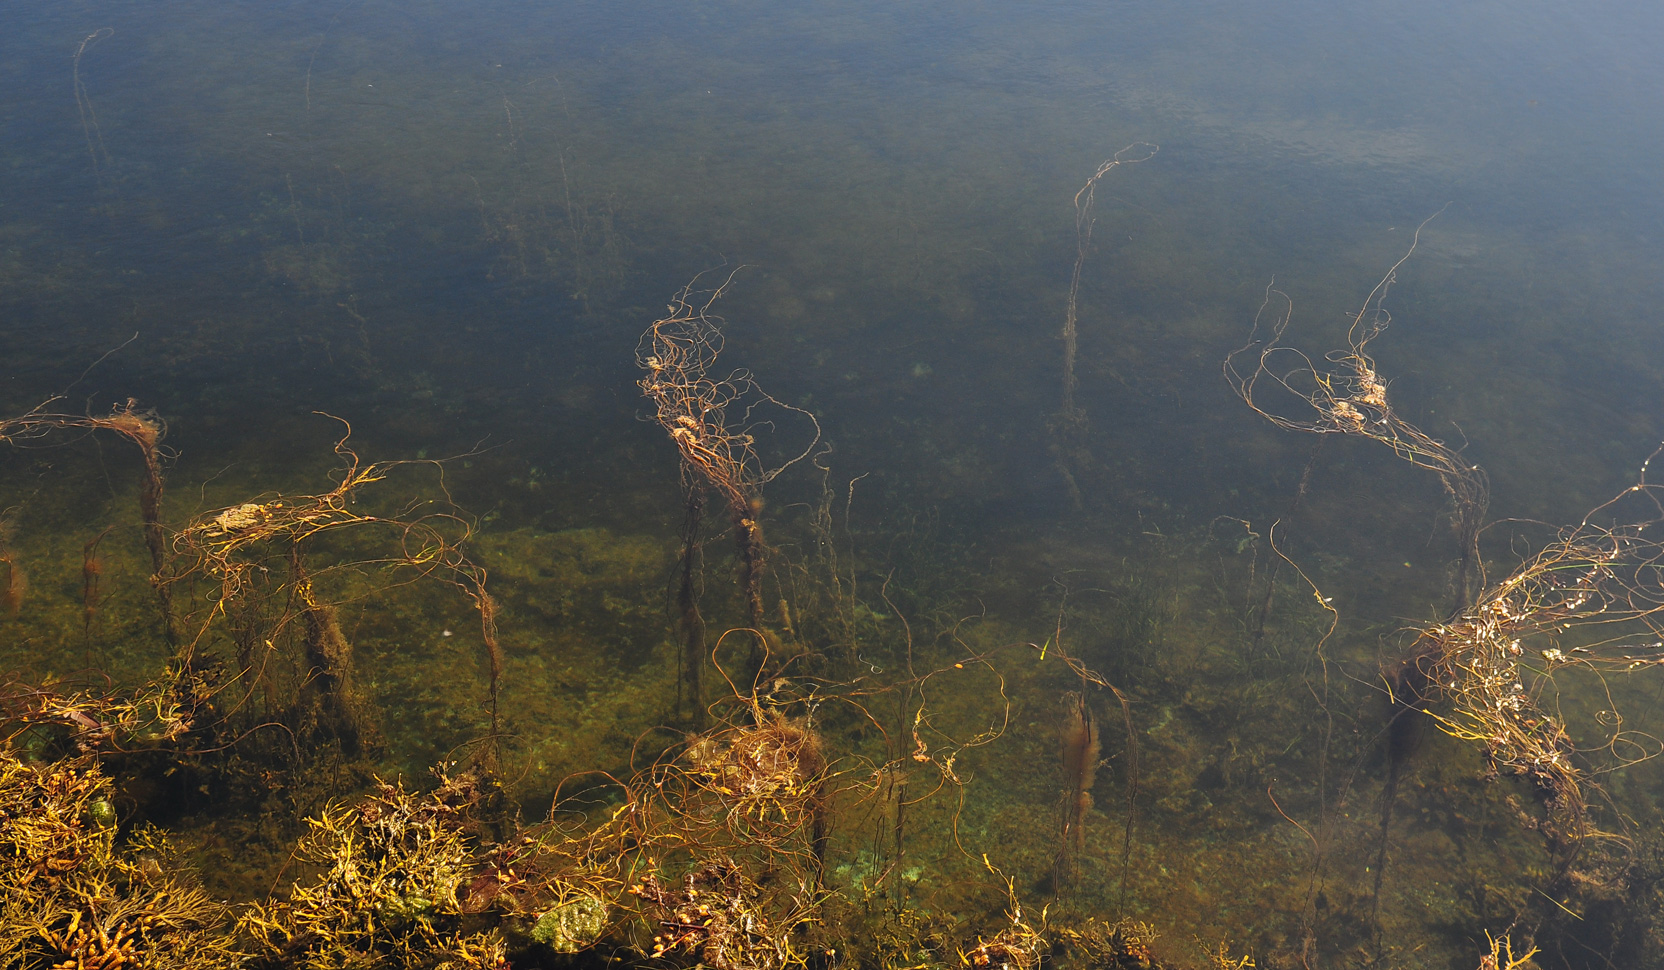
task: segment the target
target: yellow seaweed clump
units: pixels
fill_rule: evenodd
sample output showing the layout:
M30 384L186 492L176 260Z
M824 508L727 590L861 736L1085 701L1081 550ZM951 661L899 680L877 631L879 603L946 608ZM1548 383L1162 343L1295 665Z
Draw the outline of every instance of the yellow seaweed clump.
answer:
M45 764L24 762L8 742L0 742L0 970L54 967L111 969L123 966L165 966L179 970L201 970L238 965L242 956L232 944L224 907L181 879L172 847L157 829L142 827L119 846L109 779L86 757Z
M473 859L464 813L478 798L471 776L453 779L442 776L440 788L424 794L405 793L401 785L382 783L371 797L354 805L335 804L309 822L310 830L297 846L296 859L316 869L315 878L294 883L288 900L253 906L240 920L243 929L258 942L269 965L324 970L382 967L429 968L506 968L506 946L491 931L466 932L463 904Z

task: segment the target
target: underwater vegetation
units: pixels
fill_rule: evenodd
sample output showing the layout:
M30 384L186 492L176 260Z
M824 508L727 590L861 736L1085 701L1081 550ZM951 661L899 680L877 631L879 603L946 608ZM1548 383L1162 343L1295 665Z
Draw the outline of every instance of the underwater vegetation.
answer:
M1383 734L1388 773L1381 797L1381 842L1375 857L1375 897L1379 899L1403 764L1416 756L1418 727L1427 719L1446 735L1483 751L1490 780L1505 774L1525 779L1540 804L1539 815L1519 814L1523 828L1540 834L1552 862L1538 895L1556 906L1531 916L1517 911L1514 920L1566 962L1566 945L1594 950L1576 931L1554 940L1567 918L1584 919L1572 907L1587 897L1633 893L1646 883L1648 828L1622 810L1599 813L1593 802L1606 797L1596 779L1655 758L1661 751L1657 736L1627 727L1613 678L1649 672L1664 663L1664 577L1659 572L1664 503L1647 473L1658 451L1642 462L1634 484L1587 513L1579 523L1515 541L1518 563L1502 580L1488 584L1481 544L1490 492L1485 472L1454 449L1399 416L1368 348L1390 323L1385 299L1434 214L1419 226L1408 249L1376 286L1352 320L1345 350L1326 354L1327 368L1282 343L1292 315L1292 301L1270 287L1247 344L1227 357L1223 370L1232 389L1252 409L1282 429L1376 441L1406 462L1435 474L1449 502L1448 513L1457 548L1452 605L1441 621L1409 626L1399 637L1406 645L1377 674L1391 713ZM1595 932L1607 950L1653 966L1661 943L1651 919L1632 914L1620 926ZM1591 674L1608 705L1588 724L1571 725L1567 690L1556 677ZM1512 939L1489 937L1490 948L1481 967L1532 967L1537 945L1516 955ZM1290 416L1265 400L1267 388L1279 388L1309 408L1313 416ZM1336 618L1320 587L1302 571L1299 578ZM1317 656L1327 665L1324 647L1334 625L1318 644ZM1319 858L1326 849L1313 837Z
M239 918L239 927L255 941L261 960L269 965L332 968L377 966L492 967L504 965L502 940L490 931L463 932L462 917L473 901L474 860L463 813L480 800L470 778L441 778L437 790L413 796L395 785L381 783L376 793L354 805L336 804L308 822L310 830L296 846L295 861L318 872L314 881L294 883L287 898L253 906ZM487 899L508 898L497 890ZM488 876L507 879L499 869Z
M13 439L142 429L140 531L160 657L147 679L121 684L95 670L51 680L13 675L0 694L5 864L0 928L9 967L226 966L285 968L550 966L589 953L613 962L765 970L842 964L1037 967L1054 946L1090 954L1100 966L1150 966L1147 928L1051 927L1033 917L1029 894L966 848L944 869L935 826L958 827L968 758L1000 738L1011 716L993 655L912 643L910 624L885 634L830 562L801 561L767 573L745 547L762 539L749 501L734 598L747 616L757 587L786 575L772 629L740 628L718 636L697 663L727 685L692 732L653 730L637 739L627 772L585 771L564 780L535 814L512 795L495 722L502 666L486 572L465 553L472 521L449 506L373 494L395 474L434 463L362 462L343 437L334 448L342 466L323 492L256 495L162 524L160 426L127 404L105 419L35 410L3 426ZM454 591L479 614L492 726L461 760L442 763L427 786L377 778L372 765L386 742L341 607L404 587ZM219 792L226 817L259 813L265 833L284 839L267 891L239 901L212 898L169 833L149 818L180 819L174 800ZM989 921L960 928L923 902L936 874L955 886L953 871L997 875L970 894L994 890ZM105 532L80 545L84 595L73 628L90 639L91 619L107 609ZM885 635L912 658L884 681L836 676L862 644L836 642L840 629L876 650ZM992 706L968 722L941 708L944 677L985 676ZM833 604L844 618L796 623L786 598ZM1071 798L1077 818L1060 844L1081 848L1090 777ZM692 454L727 433L720 414L703 409ZM745 462L711 467L755 487L768 479ZM1099 754L1093 744L1077 750L1075 771L1091 776ZM165 538L161 565L149 560L153 522ZM832 870L844 859L862 859L860 879ZM699 480L725 495L724 479L714 472Z
M230 932L229 909L194 885L165 834L153 827L137 827L121 837L111 784L88 755L43 763L26 763L9 741L0 747L0 952L0 965L8 970L39 967L96 968L164 966L188 969L237 966L242 956Z
M695 294L690 283L667 308L667 316L653 322L637 344L637 363L646 373L638 385L653 407L656 421L670 435L680 457L686 508L677 603L683 640L682 687L697 723L702 718L703 675L706 647L705 624L698 607L695 580L706 491L716 492L730 517L739 561L739 578L748 626L762 633L765 614L762 583L766 552L760 519L763 506L761 487L811 455L821 438L819 423L810 412L784 403L764 392L746 370L712 374L725 342L717 320L708 312L732 280L733 275L709 293ZM756 433L784 416L800 417L812 430L806 445L770 468L761 457Z
M1382 638L1384 658L1341 657L1341 619L1319 569L1289 556L1276 528L1154 537L1100 582L1059 567L1047 588L1054 607L1016 621L936 590L975 574L943 556L897 578L898 539L858 555L849 529L858 478L835 487L817 417L762 390L747 370L718 371L725 336L711 309L726 287L681 290L637 344L638 386L681 474L679 550L663 565L662 644L581 645L607 665L628 654L639 683L605 682L586 703L615 722L627 704L647 717L592 732L596 746L547 765L511 698L550 658L521 647L537 543L493 536L450 498L446 459L364 461L342 430L324 487L242 493L222 484L187 513L165 503L166 423L131 400L95 416L56 411L54 399L0 424L6 444L69 449L88 439L133 445L134 521L73 539L0 537L4 613L47 661L18 664L0 694L0 967L525 968L600 964L728 970L1140 968L1530 967L1659 966L1663 856L1628 771L1660 753L1660 742L1618 712L1638 696L1619 680L1664 666L1664 494L1643 468L1632 486L1570 527L1518 527L1506 562L1486 552L1487 477L1460 452L1400 416L1369 349L1388 324L1384 301L1410 247L1354 317L1345 350L1317 359L1284 345L1293 305L1272 289L1248 344L1225 361L1226 378L1247 407L1288 431L1373 442L1439 481L1454 540L1448 604ZM429 694L465 735L422 777L392 759L386 679L443 651L451 677ZM1096 465L1074 391L1076 292L1091 239L1093 186L1115 168L1154 153L1138 145L1105 162L1076 197L1077 244L1052 455L1074 501ZM792 468L820 472L820 497L772 512L765 541L763 489ZM251 858L235 899L192 861L230 838ZM724 512L735 558L731 585L706 581L709 499ZM76 562L80 584L58 582L55 618L30 599L34 562ZM1439 897L1417 898L1428 872L1450 873ZM1412 905L1445 909L1448 926L1404 915ZM1405 926L1435 927L1439 940L1403 939ZM120 643L100 632L120 613Z
M1052 450L1072 504L1077 511L1082 508L1082 495L1077 476L1093 465L1087 441L1088 415L1076 402L1077 375L1079 295L1082 273L1091 248L1094 223L1093 208L1098 184L1121 166L1150 160L1159 150L1158 146L1141 142L1127 146L1101 164L1074 196L1076 243L1076 256L1070 280L1064 323L1061 334L1063 345L1060 409L1050 420Z

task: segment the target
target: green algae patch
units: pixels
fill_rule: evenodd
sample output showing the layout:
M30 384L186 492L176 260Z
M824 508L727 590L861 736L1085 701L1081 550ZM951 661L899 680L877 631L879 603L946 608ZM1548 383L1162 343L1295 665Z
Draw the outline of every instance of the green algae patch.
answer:
M608 907L604 902L592 896L582 895L576 898L562 902L543 914L534 925L531 935L533 939L560 953L578 953L591 946L599 939L606 927L608 916Z

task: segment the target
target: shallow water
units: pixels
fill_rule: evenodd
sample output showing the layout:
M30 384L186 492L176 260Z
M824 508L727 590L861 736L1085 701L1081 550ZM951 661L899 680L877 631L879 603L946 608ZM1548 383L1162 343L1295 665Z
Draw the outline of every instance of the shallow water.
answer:
M545 804L563 773L623 767L642 732L675 716L674 576L683 510L675 451L639 396L636 340L687 281L733 279L721 303L728 363L819 420L831 453L768 484L763 520L780 565L769 595L833 614L813 512L829 491L843 575L854 577L870 677L902 663L899 615L937 662L991 650L1015 706L1003 738L973 750L954 851L947 805L920 809L921 844L964 921L997 917L1003 891L975 857L983 852L1036 894L1054 853L1056 699L1071 677L1031 647L1059 636L1126 690L1145 767L1123 874L1124 749L1111 742L1081 882L1063 911L1150 919L1180 966L1227 935L1271 966L1297 966L1303 924L1332 965L1465 966L1548 884L1538 837L1508 824L1512 789L1476 780L1480 757L1433 733L1396 810L1392 868L1375 903L1373 857L1383 767L1375 667L1405 645L1395 630L1443 616L1455 554L1437 481L1366 441L1331 441L1319 455L1282 547L1338 611L1335 717L1313 716L1314 645L1326 621L1308 588L1282 572L1270 645L1246 656L1273 520L1286 516L1313 443L1253 415L1220 377L1273 281L1296 305L1288 340L1320 359L1433 213L1387 302L1394 324L1373 347L1401 414L1488 471L1494 518L1566 523L1631 482L1663 433L1661 175L1664 14L1645 4L1235 4L717 3L415 4L21 3L0 15L0 306L8 415L62 393L57 411L100 413L130 397L168 421L167 523L270 495L327 492L343 418L365 460L451 459L402 469L366 505L381 514L446 496L478 526L467 547L504 605L504 716L523 805ZM136 683L164 659L133 502L138 470L124 442L54 441L12 451L0 483L30 598L6 628L5 664L38 681L92 666ZM372 591L399 577L356 566L334 587L388 746L381 770L418 773L488 734L477 615L460 589ZM1101 183L1080 288L1079 403L1088 419L1076 509L1053 452L1077 191L1100 162L1136 141L1161 149ZM994 681L967 677L938 701L963 738L1001 707ZM742 622L718 515L705 554L712 625ZM108 525L107 600L84 626L79 551ZM1337 847L1333 889L1308 894L1309 845L1265 796ZM1631 771L1608 781L1633 815L1657 803L1656 779ZM761 437L765 458L791 454L806 431L786 422ZM1655 717L1656 688L1625 683L1634 725ZM1494 579L1513 566L1510 528L1487 534ZM346 540L316 553L331 564L378 556ZM1123 732L1119 704L1098 691L1106 737ZM1564 966L1598 966L1574 946L1559 947Z

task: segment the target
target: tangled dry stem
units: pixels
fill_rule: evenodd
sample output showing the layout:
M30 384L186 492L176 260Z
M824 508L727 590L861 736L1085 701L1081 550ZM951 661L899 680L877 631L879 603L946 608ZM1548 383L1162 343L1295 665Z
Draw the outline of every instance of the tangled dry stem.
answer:
M428 502L412 501L388 515L367 514L355 508L366 486L383 480L405 465L427 465L443 469L442 462L393 460L365 464L348 444L352 428L343 420L346 430L333 449L345 463L332 490L310 495L277 495L204 513L173 535L173 549L179 565L172 570L175 580L196 574L209 577L218 588L214 607L201 619L186 651L205 639L213 623L237 600L253 593L255 575L265 572L265 559L274 551L293 562L307 542L325 534L350 530L377 529L389 535L391 549L379 559L354 563L358 567L378 566L389 572L404 572L394 585L406 585L432 576L460 588L472 601L480 617L482 639L488 663L492 736L496 736L503 661L496 620L497 604L486 589L487 571L464 554L462 547L473 534L473 523L455 510L446 493L442 511L421 511ZM313 597L313 584L304 571L291 571L296 601L308 626L327 625L327 606ZM321 669L322 676L333 676L332 670Z
M1477 542L1489 502L1489 485L1484 470L1464 459L1459 451L1401 418L1390 403L1388 383L1378 372L1368 347L1392 321L1384 303L1399 270L1415 251L1421 230L1436 214L1418 226L1410 247L1379 281L1351 321L1345 351L1329 354L1327 367L1318 366L1305 352L1281 344L1292 317L1293 301L1281 290L1268 286L1248 343L1228 356L1223 372L1235 393L1254 410L1281 428L1309 433L1349 435L1379 441L1401 459L1435 473L1447 495L1459 554L1454 613L1469 605L1486 582ZM1269 382L1305 402L1314 415L1293 417L1262 401L1261 381Z
M733 275L710 292L696 293L691 282L668 304L666 316L653 322L637 344L637 363L647 374L637 383L654 408L654 418L670 435L680 454L684 485L714 489L722 498L734 526L741 567L741 585L751 626L761 627L764 614L761 581L765 550L759 518L762 486L810 455L821 435L817 419L808 411L784 403L762 391L748 370L739 369L720 377L712 375L724 343L719 320L708 311L732 281ZM784 412L799 416L812 425L812 438L803 449L776 466L768 467L757 451L757 434Z

